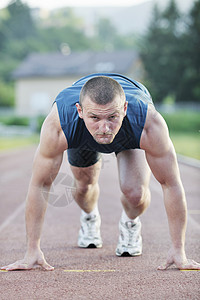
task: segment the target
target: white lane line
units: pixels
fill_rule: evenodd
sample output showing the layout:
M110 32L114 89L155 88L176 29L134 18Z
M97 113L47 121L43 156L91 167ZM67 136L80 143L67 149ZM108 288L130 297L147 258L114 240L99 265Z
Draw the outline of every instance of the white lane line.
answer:
M194 214L192 215L196 214L200 214L200 210L188 210L189 215L190 214Z
M195 221L189 213L188 216L188 223L189 221L191 225L195 227L197 228L195 229L199 228L200 230L200 225L196 220Z
M200 160L199 160L192 158L188 157L178 154L177 153L177 158L179 163L182 164L192 167L197 168L199 169L200 167Z
M22 212L25 207L25 202L23 202L23 203L19 205L17 209L0 225L0 232L8 226L18 215Z
M23 169L23 171L16 170L16 171L9 172L5 173L4 174L0 176L0 184L2 185L17 178L24 176L24 174L26 174Z

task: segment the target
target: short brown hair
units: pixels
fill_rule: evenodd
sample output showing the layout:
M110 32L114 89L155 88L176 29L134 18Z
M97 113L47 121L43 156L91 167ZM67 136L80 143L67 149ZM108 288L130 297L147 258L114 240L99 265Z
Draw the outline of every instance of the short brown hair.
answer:
M125 94L123 89L121 85L115 80L109 77L105 76L97 76L87 81L83 86L80 93L80 95L79 102L81 106L82 104L85 96L87 95L91 100L100 105L104 105L113 101L113 100L118 94L125 103Z

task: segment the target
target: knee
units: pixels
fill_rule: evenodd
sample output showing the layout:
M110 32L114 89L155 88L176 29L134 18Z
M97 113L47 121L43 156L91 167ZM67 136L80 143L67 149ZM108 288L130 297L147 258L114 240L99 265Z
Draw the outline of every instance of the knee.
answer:
M129 203L135 207L139 206L144 203L144 202L149 200L150 196L150 193L148 188L141 186L136 188L128 186L125 186L121 187L122 192L125 199L124 200L129 202Z
M76 191L77 193L83 196L84 196L89 193L93 191L96 187L99 184L89 183L79 183L81 182L77 183L77 181L75 185Z

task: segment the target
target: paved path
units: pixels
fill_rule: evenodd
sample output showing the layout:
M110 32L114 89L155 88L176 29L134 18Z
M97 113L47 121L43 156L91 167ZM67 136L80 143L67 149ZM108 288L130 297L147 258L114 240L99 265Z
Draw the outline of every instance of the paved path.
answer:
M162 198L162 192L160 187L153 177L151 181L152 201L150 206L142 217L143 231L143 255L136 258L125 257L121 258L115 256L115 249L118 238L118 222L121 214L120 193L117 176L117 166L113 155L104 155L103 164L100 180L101 191L99 205L102 218L102 226L101 231L104 244L102 249L78 249L77 244L77 238L79 227L79 218L80 210L71 198L71 186L72 178L68 164L64 161L58 179L54 185L44 225L42 240L42 248L49 263L55 267L55 271L47 272L37 269L29 271L0 272L0 299L28 299L64 299L75 300L80 299L109 300L114 299L119 300L124 299L157 300L170 299L176 300L185 299L200 299L200 271L180 271L173 267L166 271L158 271L156 267L164 262L170 245L168 230L168 226ZM25 250L25 243L24 202L31 173L31 169L35 148L31 147L24 150L16 151L0 155L0 266L5 265L23 257ZM187 196L189 212L186 249L188 256L200 262L200 173L199 169L180 164L180 169Z

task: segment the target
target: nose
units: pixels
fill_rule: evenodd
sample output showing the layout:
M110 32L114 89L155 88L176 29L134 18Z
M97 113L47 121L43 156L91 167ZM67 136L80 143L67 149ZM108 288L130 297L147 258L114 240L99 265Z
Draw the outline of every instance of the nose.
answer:
M107 121L106 120L102 120L100 124L99 129L102 133L106 133L109 132L109 125Z

